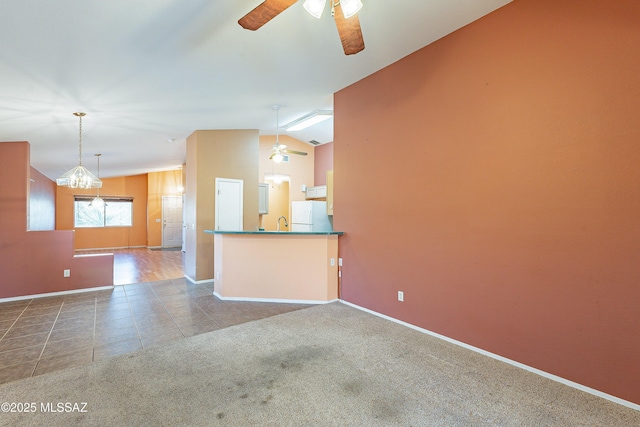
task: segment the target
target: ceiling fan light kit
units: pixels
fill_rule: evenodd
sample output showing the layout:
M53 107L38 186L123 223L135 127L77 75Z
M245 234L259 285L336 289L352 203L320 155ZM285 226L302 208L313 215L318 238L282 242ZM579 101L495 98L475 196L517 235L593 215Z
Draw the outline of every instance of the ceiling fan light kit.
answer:
M284 160L284 154L293 154L305 156L307 155L307 153L293 150L289 150L286 145L279 143L279 121L278 112L281 106L277 105L274 105L273 108L276 112L276 144L272 148L272 153L268 159L275 161L273 162L279 163Z
M365 46L357 13L363 6L361 0L330 0L331 10L331 14L335 21L343 48L345 55L352 55L364 50ZM258 29L298 1L296 0L265 0L240 19L238 22L243 28L254 31ZM320 18L326 5L326 0L305 0L303 6L308 13L317 18Z
M359 12L363 5L360 0L341 0L334 5L336 6L340 3L345 18L348 19L354 15Z
M320 18L326 5L326 0L305 0L303 6L307 12L316 18Z
M335 2L332 0L331 6L332 12L332 16L334 16L334 11L336 6L340 5L342 9L345 18L348 19L357 13L362 7L362 2L359 0L340 0ZM326 5L326 0L305 0L303 5L306 11L316 18L320 18Z
M87 114L82 112L74 112L75 117L79 117L79 164L75 167L55 180L58 186L67 186L71 188L80 188L84 189L97 188L102 188L102 182L92 173L89 170L82 166L82 118Z

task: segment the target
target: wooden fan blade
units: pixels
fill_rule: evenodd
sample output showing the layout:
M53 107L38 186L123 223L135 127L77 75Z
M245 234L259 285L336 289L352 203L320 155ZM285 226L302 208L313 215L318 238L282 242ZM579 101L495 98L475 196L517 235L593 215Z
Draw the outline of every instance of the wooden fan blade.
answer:
M274 154L273 152L269 158L269 160L273 159L273 157L274 157L276 153L274 151Z
M306 152L302 152L293 150L286 150L284 151L288 154L294 154L306 156L307 154Z
M342 44L345 55L355 54L365 49L365 47L360 25L358 15L356 14L346 20L342 11L341 5L337 5L335 8L335 19L338 31Z
M238 21L241 26L246 29L255 31L292 5L298 1L296 0L266 0L260 4Z

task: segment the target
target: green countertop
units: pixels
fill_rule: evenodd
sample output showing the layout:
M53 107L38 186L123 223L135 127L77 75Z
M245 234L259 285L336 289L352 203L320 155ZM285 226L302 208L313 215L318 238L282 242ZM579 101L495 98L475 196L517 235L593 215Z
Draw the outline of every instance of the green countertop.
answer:
M212 234L221 234L244 235L339 235L339 236L344 234L344 232L335 231L313 232L303 232L281 231L235 231L213 230L204 230L205 233Z

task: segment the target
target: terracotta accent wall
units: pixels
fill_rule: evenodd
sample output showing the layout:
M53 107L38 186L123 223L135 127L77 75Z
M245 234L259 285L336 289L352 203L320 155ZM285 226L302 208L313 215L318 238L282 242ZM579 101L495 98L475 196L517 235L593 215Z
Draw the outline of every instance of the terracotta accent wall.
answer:
M152 247L162 247L162 234L163 230L162 215L162 196L182 196L182 192L179 191L179 186L184 186L184 181L181 176L183 171L180 169L176 170L148 173L147 178L148 189L147 190L147 246Z
M204 229L215 229L215 177L243 180L243 230L255 230L258 226L258 171L259 139L257 130L197 130L187 138L186 187L186 199L183 207L186 227L185 240L185 275L195 282L214 279L213 258L213 235L204 233Z
M0 298L8 298L113 285L113 255L74 256L73 247L74 231L27 231L30 178L29 147L28 142L0 142L0 219ZM63 278L63 272L66 268L71 271L71 277ZM35 174L34 181L41 179L40 174ZM34 217L32 221L39 222Z
M56 183L49 179L34 168L30 167L29 205L28 216L28 228L30 231L47 230L55 230L55 220L56 216L55 211L56 187Z
M346 233L339 241L342 260L342 298L351 302L640 405L640 155L640 48L640 4L635 0L614 1L517 0L334 95L335 104L335 228ZM397 302L397 291L403 290L405 302Z
M102 249L136 247L145 247L147 240L147 174L132 176L100 179L104 182L99 194L103 197L133 197L133 225L129 227L80 228L75 229L75 249ZM97 195L97 190L72 189L67 187L57 187L56 208L56 230L74 230L74 195Z
M333 170L333 142L320 145L314 148L315 157L314 170L314 186L326 185L326 172L329 170Z

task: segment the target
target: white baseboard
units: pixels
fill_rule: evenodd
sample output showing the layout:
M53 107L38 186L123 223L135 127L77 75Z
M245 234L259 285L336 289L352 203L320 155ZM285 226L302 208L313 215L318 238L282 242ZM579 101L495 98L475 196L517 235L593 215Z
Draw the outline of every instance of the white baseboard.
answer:
M304 300L284 299L262 298L231 297L224 297L214 291L213 295L221 300L226 301L236 301L259 302L282 303L307 304L312 305L326 304L339 301L339 300L324 301L316 300Z
M212 283L214 282L214 279L208 279L197 281L187 275L184 275L184 276L187 280L193 284L197 284Z
M122 247L92 248L90 248L74 249L74 252L95 251L100 251L104 250L106 251L111 250L132 249L143 248L147 248L147 246L122 246Z
M74 290L62 291L40 294L29 295L23 296L13 297L0 299L0 303L7 302L38 298L56 296L71 294L88 292L102 290L113 289L115 286L101 286L103 287L98 287L78 289Z
M514 366L582 391L605 399L630 408L635 410L640 411L640 405L597 390L544 371L538 369L473 346L465 343L428 330L374 311L340 299L341 303L391 321L451 343Z

